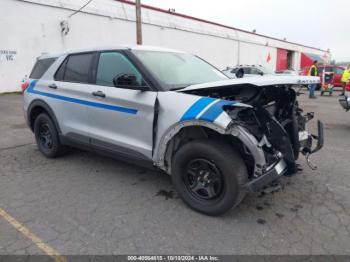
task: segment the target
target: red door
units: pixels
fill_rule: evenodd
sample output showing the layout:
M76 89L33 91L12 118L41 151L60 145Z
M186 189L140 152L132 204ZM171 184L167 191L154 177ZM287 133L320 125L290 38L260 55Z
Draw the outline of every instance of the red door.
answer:
M277 51L277 56L276 71L282 71L288 69L287 56L287 50L278 48Z

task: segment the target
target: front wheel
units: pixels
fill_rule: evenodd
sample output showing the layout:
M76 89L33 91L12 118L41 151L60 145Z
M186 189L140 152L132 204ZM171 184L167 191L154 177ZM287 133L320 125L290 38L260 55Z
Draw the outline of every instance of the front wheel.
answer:
M175 189L184 202L193 209L202 213L213 216L223 214L241 202L247 192L242 187L248 180L247 170L243 160L239 154L234 151L231 147L224 143L208 140L197 140L186 144L180 148L173 158L172 173L172 181Z

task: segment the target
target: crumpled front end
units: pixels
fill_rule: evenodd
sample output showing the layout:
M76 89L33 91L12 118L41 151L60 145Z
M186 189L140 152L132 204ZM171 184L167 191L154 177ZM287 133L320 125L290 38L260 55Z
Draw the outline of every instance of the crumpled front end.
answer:
M305 115L300 112L296 115L293 122L293 118L285 121L291 124L277 122L279 121L266 110L262 108L252 108L252 109L238 110L240 111L235 113L235 117L231 124L231 134L243 142L247 161L246 163L250 170L250 180L246 185L247 189L252 192L260 190L269 185L283 175L291 175L297 172L297 166L296 162L300 153L306 156L307 163L313 169L315 169L309 158L311 154L315 153L323 147L323 125L321 121L318 121L318 131L317 135L311 134L307 128L307 124L314 116L310 113Z
M242 153L249 171L249 181L246 186L249 191L258 191L267 186L283 175L292 175L298 171L296 161L301 153L305 156L308 164L313 170L315 167L310 160L310 155L321 149L323 145L323 125L321 121L318 121L318 130L317 134L311 134L307 128L307 124L314 116L313 112L305 114L299 106L296 97L298 96L291 85L271 85L265 86L243 85L212 89L194 90L189 93L236 102L231 104L222 102L221 107L231 119L230 123L226 128L227 132L242 142L243 149Z

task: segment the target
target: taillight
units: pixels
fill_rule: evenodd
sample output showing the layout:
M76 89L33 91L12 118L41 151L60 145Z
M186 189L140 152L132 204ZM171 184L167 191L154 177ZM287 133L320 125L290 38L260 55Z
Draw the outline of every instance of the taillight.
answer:
M347 83L345 89L347 92L350 92L350 81L348 82Z
M28 82L23 82L21 86L22 92L23 94L27 88L28 88L29 84Z

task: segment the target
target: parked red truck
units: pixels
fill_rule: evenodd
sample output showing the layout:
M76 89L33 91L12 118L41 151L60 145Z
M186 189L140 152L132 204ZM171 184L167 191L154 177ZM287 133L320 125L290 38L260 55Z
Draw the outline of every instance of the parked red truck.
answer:
M326 71L324 72L330 72L334 73L333 82L332 84L336 87L342 87L342 83L341 80L344 69L344 68L340 66L330 65L319 65L318 68L318 75L319 73L321 83L320 84L317 89L319 89L322 84L323 78L322 80L322 75L324 68ZM301 72L301 75L307 75L310 67L309 65L308 67L304 67Z

